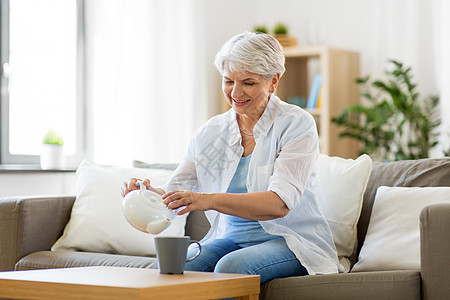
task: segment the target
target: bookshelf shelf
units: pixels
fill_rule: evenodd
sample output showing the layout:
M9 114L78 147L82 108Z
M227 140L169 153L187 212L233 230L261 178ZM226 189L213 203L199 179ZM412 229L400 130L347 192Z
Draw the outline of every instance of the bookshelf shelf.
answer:
M359 54L351 51L337 49L324 46L316 47L285 47L284 52L286 59L286 71L281 80L276 92L281 99L289 102L293 98L299 98L308 99L313 79L316 74L321 74L322 79L321 86L321 91L320 108L312 109L307 109L314 117L317 124L320 139L320 149L322 153L332 156L339 156L345 158L356 158L357 154L358 146L357 142L346 138L339 139L339 128L330 120L339 114L343 108L349 105L358 103L359 99L359 94L358 87L354 80L359 76Z

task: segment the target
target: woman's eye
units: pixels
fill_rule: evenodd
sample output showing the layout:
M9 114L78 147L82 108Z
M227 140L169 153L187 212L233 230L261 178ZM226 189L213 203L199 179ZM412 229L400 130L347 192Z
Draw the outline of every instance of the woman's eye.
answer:
M229 85L233 84L233 81L225 81L225 84Z
M249 86L253 86L255 84L252 82L246 82L245 84Z

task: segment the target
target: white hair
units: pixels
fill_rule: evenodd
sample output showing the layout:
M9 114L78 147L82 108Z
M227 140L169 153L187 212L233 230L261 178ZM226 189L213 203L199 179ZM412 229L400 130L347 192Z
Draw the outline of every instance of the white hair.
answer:
M225 43L216 55L214 65L222 75L226 67L232 71L243 72L248 72L261 75L269 79L278 74L282 76L285 71L285 58L283 54L283 49L279 42L272 36L264 33L244 32L233 37Z

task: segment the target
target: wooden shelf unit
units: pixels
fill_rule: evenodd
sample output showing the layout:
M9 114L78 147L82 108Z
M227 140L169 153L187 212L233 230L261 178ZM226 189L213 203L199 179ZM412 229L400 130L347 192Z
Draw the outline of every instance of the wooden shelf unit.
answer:
M322 153L332 156L339 156L343 158L356 158L359 146L356 141L346 138L339 138L339 129L335 124L331 122L331 118L336 116L348 105L359 103L359 89L354 80L359 77L359 54L351 51L341 50L323 46L318 47L285 47L284 52L286 59L286 71L281 79L278 87L276 93L282 100L287 101L293 97L300 97L308 99L314 75L320 73L322 77L321 87L322 91L320 108L309 110L316 120L320 139L320 149Z

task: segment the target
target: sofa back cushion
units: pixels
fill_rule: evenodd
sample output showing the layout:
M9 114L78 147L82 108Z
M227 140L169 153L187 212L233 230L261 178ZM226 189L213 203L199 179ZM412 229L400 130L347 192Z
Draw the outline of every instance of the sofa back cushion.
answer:
M192 211L187 218L185 229L185 234L186 236L190 236L191 239L199 241L206 235L210 228L210 224L203 211Z
M450 157L444 158L430 158L415 160L409 160L386 162L377 162L373 163L372 170L364 196L363 206L358 224L358 255L365 238L376 193L379 186L418 187L427 187L450 186Z

